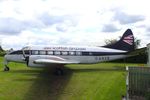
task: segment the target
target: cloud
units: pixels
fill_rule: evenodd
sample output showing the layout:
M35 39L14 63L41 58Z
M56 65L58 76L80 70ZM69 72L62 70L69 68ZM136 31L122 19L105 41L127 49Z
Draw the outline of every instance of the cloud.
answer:
M76 26L78 21L77 21L75 16L67 15L52 15L48 14L48 11L47 13L43 13L40 15L34 16L34 19L27 19L21 20L11 17L0 18L0 34L14 35L17 34L21 33L22 31L35 29L40 30L44 28L55 26L55 29L58 31L63 32L67 31L70 27L74 27Z
M115 32L119 30L115 25L111 24L105 24L102 28L102 32Z
M49 26L56 25L56 27L55 27L57 31L64 32L66 32L69 28L70 27L75 27L76 26L78 22L76 16L68 15L51 15L47 13L49 12L45 13L44 13L38 17L38 20L42 20L41 21L45 26Z
M13 35L20 34L22 31L34 28L40 28L42 26L38 21L30 20L22 20L24 21L13 18L0 18L0 34L11 35Z
M92 0L87 1L86 4L80 0L73 1L63 0L61 2L58 0L30 0L32 1L24 0L13 0L15 1L7 0L0 0L0 39L5 47L6 48L12 47L17 48L23 46L28 43L33 44L78 44L76 45L83 44L87 45L90 44L95 45L95 43L99 45L104 42L104 39L109 39L107 32L113 37L117 37L115 33L124 31L125 28L131 27L136 34L139 33L145 33L141 31L144 31L150 19L150 15L146 9L150 7L145 1L141 9L139 6L141 6L141 2L134 5L128 0L124 2L118 0L118 2L111 0L110 1L104 0L101 1L97 0L94 1ZM141 24L146 26L142 28ZM149 31L146 31L148 34L150 29L146 29ZM141 36L143 39L143 34ZM28 4L35 4L31 5ZM147 4L147 6L144 5Z
M21 30L25 28L23 24L22 26L22 22L16 19L12 18L0 18L0 33L3 34L11 34L9 35L13 34L17 34L21 32Z
M48 25L52 25L57 23L61 23L65 20L64 19L62 16L56 16L47 14L49 13L45 13L41 15L41 17L40 15L38 19L42 21L46 26Z
M134 23L145 20L145 17L141 15L130 15L128 14L117 10L115 13L113 20L114 19L116 21L117 21L121 24L130 24Z
M150 32L150 27L146 27L146 31L149 32Z

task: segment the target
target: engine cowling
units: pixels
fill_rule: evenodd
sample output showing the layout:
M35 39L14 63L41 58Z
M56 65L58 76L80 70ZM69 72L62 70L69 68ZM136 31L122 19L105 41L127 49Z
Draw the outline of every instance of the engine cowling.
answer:
M44 59L45 57L37 55L30 55L27 59L27 66L30 67L45 67L47 65L41 64L35 64L34 61L38 59Z

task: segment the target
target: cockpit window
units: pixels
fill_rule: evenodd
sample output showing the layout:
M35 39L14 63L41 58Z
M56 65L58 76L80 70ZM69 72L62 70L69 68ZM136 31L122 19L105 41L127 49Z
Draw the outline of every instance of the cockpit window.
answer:
M22 50L16 50L18 51L14 51L10 53L10 55L13 54L17 54L15 55L19 54L23 54Z
M30 54L30 51L28 50L24 50L24 53L28 55Z

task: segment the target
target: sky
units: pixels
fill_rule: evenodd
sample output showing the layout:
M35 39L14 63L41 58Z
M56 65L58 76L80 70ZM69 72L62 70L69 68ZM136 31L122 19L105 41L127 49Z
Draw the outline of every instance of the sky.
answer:
M150 8L148 0L0 0L0 44L3 49L7 50L11 48L16 49L20 49L27 45L76 45L101 46L105 45L105 39L118 39L128 28L132 29L133 33L136 38L141 40L141 47L145 47L150 42L149 37L150 39L150 15L149 10Z

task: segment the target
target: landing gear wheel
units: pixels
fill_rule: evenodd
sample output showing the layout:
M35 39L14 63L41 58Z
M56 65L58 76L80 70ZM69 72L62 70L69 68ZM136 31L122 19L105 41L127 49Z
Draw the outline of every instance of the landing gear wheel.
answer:
M9 67L7 66L5 66L4 71L9 71Z
M55 74L58 75L63 75L63 70L60 68L56 68Z

